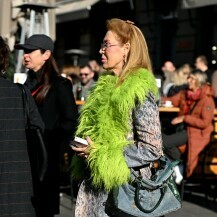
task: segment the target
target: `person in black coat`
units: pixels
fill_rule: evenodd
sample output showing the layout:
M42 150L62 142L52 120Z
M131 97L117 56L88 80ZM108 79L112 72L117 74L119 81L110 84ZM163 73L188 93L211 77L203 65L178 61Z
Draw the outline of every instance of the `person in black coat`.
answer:
M15 45L15 49L24 49L24 64L29 69L26 84L30 89L35 100L42 118L45 124L45 128L44 139L48 156L48 168L43 181L39 185L38 203L37 205L38 217L52 217L56 214L59 214L60 174L60 151L69 149L69 142L72 138L77 126L78 112L72 90L72 85L69 80L61 76L52 53L54 48L54 44L50 37L42 34L37 34L28 38L24 44L19 44Z
M32 202L33 196L33 187L31 169L27 145L25 126L26 121L24 113L23 100L22 93L19 87L13 83L4 76L4 72L9 63L9 59L10 51L8 45L0 35L0 216L35 217L35 210ZM28 88L25 88L27 101L27 105L29 109L29 120L31 124L43 131L44 125L34 101Z

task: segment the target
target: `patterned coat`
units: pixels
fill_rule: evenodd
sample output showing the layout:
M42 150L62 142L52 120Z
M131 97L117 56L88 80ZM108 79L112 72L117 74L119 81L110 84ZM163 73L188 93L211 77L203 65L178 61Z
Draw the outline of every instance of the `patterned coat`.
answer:
M16 85L2 77L0 77L0 216L9 217L35 217L35 211L31 202L31 197L33 196L32 181L30 166L27 150L27 146L25 134L25 127L22 94L20 88ZM28 89L25 89L29 98L30 118L31 123L42 129L44 126L32 97Z
M131 125L132 131L129 133L128 138L129 140L134 139L135 143L126 147L124 151L124 154L128 167L138 167L148 165L153 161L159 159L162 154L162 147L161 128L159 118L159 113L157 105L154 100L153 96L149 96L145 102L141 106L137 106L137 108L132 112ZM86 180L81 184L78 194L77 198L76 205L75 217L89 217L96 216L101 217L105 217L109 216L105 213L105 202L108 196L108 192L98 189L94 189L90 187L90 183ZM147 168L140 171L142 175L146 176L150 176L150 167L145 167Z

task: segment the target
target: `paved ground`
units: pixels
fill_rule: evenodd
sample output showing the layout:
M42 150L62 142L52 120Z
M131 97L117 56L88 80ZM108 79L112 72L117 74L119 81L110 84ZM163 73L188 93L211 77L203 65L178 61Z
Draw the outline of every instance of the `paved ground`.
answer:
M188 197L187 198L183 200L182 207L181 209L175 212L166 215L166 217L216 217L217 215L217 200L215 203L210 200L207 202L204 197L205 196L191 194L193 195L188 195Z
M185 190L184 198L181 209L175 212L166 215L166 217L217 217L217 198L215 198L215 202L213 198L214 197L208 197L210 198L206 199L204 194L196 192L189 191ZM61 211L60 215L54 216L57 217L74 217L73 211L74 209L75 201L72 201L70 196L66 195L67 194L62 194L61 199L61 205L60 209Z
M61 202L60 209L60 215L56 215L55 217L74 217L74 216L73 212L74 213L75 200L72 200L71 197L66 194L61 194L61 199L60 204Z

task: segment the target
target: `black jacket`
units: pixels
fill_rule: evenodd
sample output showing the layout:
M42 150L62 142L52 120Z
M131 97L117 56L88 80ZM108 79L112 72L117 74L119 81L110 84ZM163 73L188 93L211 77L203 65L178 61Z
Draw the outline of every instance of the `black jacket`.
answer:
M48 157L48 169L44 180L41 184L40 189L40 193L41 195L39 199L40 203L40 212L47 212L43 215L54 214L59 214L59 204L60 182L60 158L61 154L69 149L69 142L74 135L77 125L78 113L77 108L73 94L72 90L72 86L71 82L67 79L57 75L53 81L51 87L46 96L42 104L38 104L38 108L45 125L44 139L47 151ZM31 76L26 83L35 85L30 86L32 93L38 86L37 82L31 81ZM39 216L43 216L40 213Z
M2 77L0 77L0 160L0 216L4 216L35 217L35 211L31 201L33 194L32 179L29 159L28 155L25 131L25 122L23 106L22 92L17 85ZM28 105L30 112L30 122L42 130L44 126L34 101L28 89L26 89L28 99Z

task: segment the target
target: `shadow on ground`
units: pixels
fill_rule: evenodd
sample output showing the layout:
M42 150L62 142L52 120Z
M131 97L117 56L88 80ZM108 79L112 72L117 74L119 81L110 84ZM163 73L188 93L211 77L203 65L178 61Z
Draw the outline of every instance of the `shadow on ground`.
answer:
M217 198L215 193L214 195L216 189L213 190L212 194L204 194L200 189L197 191L189 190L185 190L184 194L184 198L183 199L188 202L193 203L201 207L203 207L207 209L211 210L215 212L217 212ZM208 191L208 189L205 189L205 191Z

